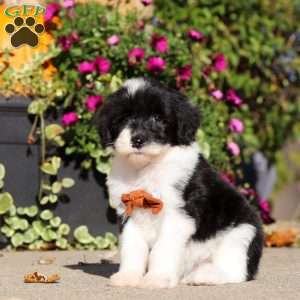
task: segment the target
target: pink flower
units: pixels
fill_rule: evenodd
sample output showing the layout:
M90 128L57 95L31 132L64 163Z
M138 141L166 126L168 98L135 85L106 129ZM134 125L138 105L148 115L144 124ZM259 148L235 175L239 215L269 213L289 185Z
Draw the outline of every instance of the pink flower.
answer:
M60 38L59 43L63 51L67 51L72 47L73 43L77 42L79 41L79 37L77 33L75 31L68 36L64 36Z
M147 70L150 72L155 73L159 73L163 71L166 67L166 63L161 57L157 57L153 56L154 57L150 57L147 62Z
M212 91L211 90L210 95L216 99L217 100L221 100L223 97L223 92L220 90L217 89Z
M58 3L52 2L54 3L50 3L47 5L44 17L44 21L46 22L50 22L54 16L58 14L61 8L61 7Z
M96 69L95 62L93 61L84 61L80 63L78 67L78 72L84 74L91 73L95 71Z
M95 64L99 73L101 74L105 74L109 72L111 68L111 62L107 59L100 56L97 56L95 60Z
M141 2L144 6L148 6L152 4L153 0L141 0Z
M232 132L236 133L240 133L239 134L243 132L244 130L244 125L242 121L236 118L232 118L229 122L229 128Z
M240 149L238 145L234 142L228 142L227 144L227 148L231 155L236 156L238 156L240 153Z
M97 108L103 101L103 97L99 95L95 96L88 96L85 102L85 107L91 112L95 112Z
M225 58L224 54L221 53L217 54L214 58L214 70L217 72L221 72L227 69L228 65L227 59Z
M120 37L117 35L114 35L110 36L107 40L107 44L111 46L113 46L119 44L120 40Z
M227 101L239 107L242 103L242 101L240 97L236 94L235 90L231 89L230 88L227 92L226 97Z
M187 34L188 34L188 36L191 40L196 41L202 41L204 38L205 37L203 33L192 29L190 29Z
M75 5L75 1L73 0L64 0L63 3L63 7L68 9L69 8L73 8Z
M187 81L191 79L192 75L192 66L191 64L187 64L179 68L177 68L177 73L179 77L179 80L182 81Z
M129 49L128 56L128 64L132 66L137 64L141 62L144 58L145 54L145 50L141 48L134 48L130 50Z
M62 118L62 124L65 126L69 126L75 124L79 119L79 118L76 112L67 112L69 113L65 113Z
M222 173L220 174L223 180L233 186L234 186L236 182L235 183L235 179L233 175L229 173Z
M271 208L269 203L268 200L264 199L260 199L259 202L260 209L265 213L269 213L271 212Z
M163 36L159 36L158 34L154 33L152 36L151 44L153 49L158 52L163 53L167 52L169 48L168 40L167 38Z

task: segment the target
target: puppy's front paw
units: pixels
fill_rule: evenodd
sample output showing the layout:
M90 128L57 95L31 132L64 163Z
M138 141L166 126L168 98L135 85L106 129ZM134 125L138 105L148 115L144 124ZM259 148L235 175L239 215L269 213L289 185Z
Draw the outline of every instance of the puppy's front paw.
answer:
M152 289L165 288L172 288L176 286L178 282L179 281L175 278L170 278L167 276L160 275L156 274L147 273L140 282L139 287L144 288Z
M110 285L114 286L118 286L120 287L125 286L129 286L133 287L137 286L140 282L142 278L140 275L133 272L121 272L119 271L111 276L110 279Z

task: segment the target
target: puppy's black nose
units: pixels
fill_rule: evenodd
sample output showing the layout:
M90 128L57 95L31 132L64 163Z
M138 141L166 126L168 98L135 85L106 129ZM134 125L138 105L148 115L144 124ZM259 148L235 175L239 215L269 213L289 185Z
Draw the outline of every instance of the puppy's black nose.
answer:
M137 136L133 136L131 140L132 146L135 148L139 149L143 146L145 142L145 138L141 135L135 135Z

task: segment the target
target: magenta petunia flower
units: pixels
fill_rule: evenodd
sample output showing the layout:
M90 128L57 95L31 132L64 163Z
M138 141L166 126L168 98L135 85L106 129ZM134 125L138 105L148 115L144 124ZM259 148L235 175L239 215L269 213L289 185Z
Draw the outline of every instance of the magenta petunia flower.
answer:
M227 92L226 97L227 101L233 104L234 105L239 107L242 103L242 100L241 99L233 89L229 89Z
M179 78L179 80L183 81L187 81L191 79L192 75L192 65L190 64L186 64L179 68L177 68L177 74Z
M129 49L128 56L128 64L132 66L137 64L141 62L144 58L145 54L145 50L142 48L134 48L130 50Z
M166 63L161 57L155 56L151 57L150 57L147 62L147 70L150 72L155 73L159 73L165 70L166 66Z
M107 44L111 46L118 45L120 41L120 37L117 35L113 35L108 38L107 39Z
M213 63L214 65L214 70L217 72L221 72L226 70L228 66L228 64L227 60L224 55L225 54L220 53L218 54L214 57Z
M54 16L58 14L61 8L61 7L58 3L52 2L54 3L50 3L47 5L44 17L44 20L46 23L51 21Z
M84 61L80 63L78 67L78 72L84 74L91 73L95 71L96 71L96 66L94 61Z
M107 59L100 56L97 56L95 60L95 65L97 69L97 71L101 74L105 74L109 72L111 68L111 62Z
M217 89L212 91L211 90L210 95L216 99L217 100L222 100L223 96L224 96L222 91Z
M65 36L60 38L59 41L59 43L63 51L67 51L72 47L73 43L77 42L79 41L79 37L77 33L76 32L72 32L69 36Z
M240 134L241 133L244 131L244 126L243 122L239 119L236 118L232 118L229 122L229 130L230 128L231 132L238 133Z
M168 39L164 36L159 36L158 34L154 33L152 36L151 44L153 49L158 52L163 53L167 52L169 50L169 46Z
M65 113L62 118L62 124L65 126L69 126L75 124L79 119L78 114L75 112L67 112L69 113Z
M202 41L204 38L205 37L203 33L195 30L194 29L190 29L187 34L190 39L194 41Z
M63 3L63 7L68 9L69 8L73 8L75 5L75 1L73 0L64 0Z
M103 100L103 97L99 95L95 95L97 96L88 96L85 102L85 107L91 112L95 112L98 106L102 104Z
M141 0L141 2L144 6L148 6L152 4L153 2L153 0Z
M227 144L227 148L231 155L236 156L238 156L240 153L240 149L238 145L239 144L237 144L234 142L228 142Z

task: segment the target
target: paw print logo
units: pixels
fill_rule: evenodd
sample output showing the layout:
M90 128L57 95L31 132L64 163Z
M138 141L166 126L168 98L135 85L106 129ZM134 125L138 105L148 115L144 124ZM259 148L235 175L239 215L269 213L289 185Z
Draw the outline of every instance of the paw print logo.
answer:
M43 25L41 24L36 24L36 20L32 17L28 17L25 21L22 17L16 17L14 20L14 24L7 24L5 28L6 32L11 35L11 43L13 47L18 47L24 44L26 44L32 47L34 47L38 45L39 38L38 35L42 33L45 29Z

